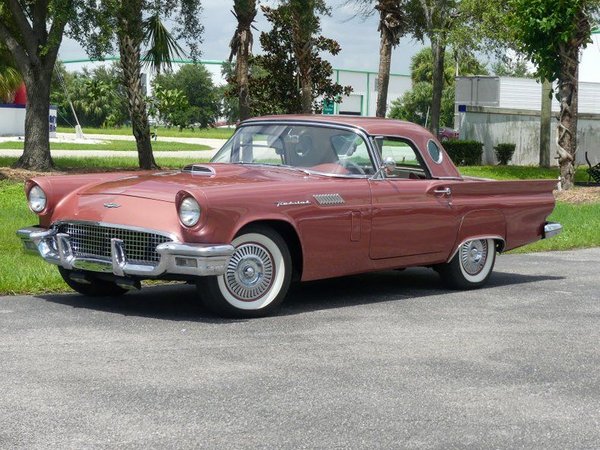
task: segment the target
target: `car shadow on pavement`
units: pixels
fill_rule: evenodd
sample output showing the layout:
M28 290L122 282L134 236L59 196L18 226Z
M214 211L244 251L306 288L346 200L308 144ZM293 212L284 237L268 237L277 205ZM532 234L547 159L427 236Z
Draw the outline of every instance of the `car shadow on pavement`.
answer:
M283 316L299 314L317 310L332 309L394 301L404 301L455 292L444 287L436 273L430 269L420 268L412 268L404 271L392 271L378 272L318 281L292 284L288 295L279 311L275 315ZM140 291L117 297L87 297L76 293L43 295L37 297L46 301L76 308L82 308L129 316L135 316L177 321L189 321L211 323L241 321L245 319L224 319L217 317L204 308L196 290L195 286L182 283L155 286L147 286ZM485 289L549 280L557 280L563 277L541 275L527 275L499 272L494 272Z
M403 301L460 292L446 288L437 274L433 270L425 268L412 268L401 271L393 271L377 272L346 277L301 283L293 285L280 311L279 315L298 314L309 311L338 308L391 301ZM564 279L560 277L544 275L528 275L500 272L493 272L487 284L482 289L488 289L534 282Z

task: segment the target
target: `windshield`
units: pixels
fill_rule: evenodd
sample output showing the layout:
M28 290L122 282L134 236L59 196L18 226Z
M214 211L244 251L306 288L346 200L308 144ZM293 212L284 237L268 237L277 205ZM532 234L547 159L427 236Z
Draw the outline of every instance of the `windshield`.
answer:
M298 168L333 175L360 176L372 175L375 171L366 144L361 136L350 130L339 129L312 125L265 124L241 126L234 135L213 158L210 162L221 163L236 163L270 165Z

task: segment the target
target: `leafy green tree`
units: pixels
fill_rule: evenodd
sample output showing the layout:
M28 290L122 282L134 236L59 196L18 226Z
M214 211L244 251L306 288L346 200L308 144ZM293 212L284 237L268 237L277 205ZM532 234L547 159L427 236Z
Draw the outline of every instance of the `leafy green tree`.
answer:
M103 66L97 67L91 70L84 68L82 72L70 73L66 71L62 65L57 65L51 93L51 102L58 106L58 114L59 122L72 126L76 122L68 100L72 101L79 120L82 126L101 127L123 126L128 119L127 95L121 83L122 76L118 63L107 67Z
M6 47L0 41L0 101L7 103L13 102L12 101L16 90L18 89L22 82L22 78L15 66L14 59Z
M596 0L574 0L557 2L553 0L508 0L508 8L507 23L513 33L514 40L518 49L532 60L537 69L536 75L542 79L558 81L557 95L560 105L557 145L562 187L568 189L573 186L575 171L575 155L577 148L578 68L580 51L591 41L592 23L598 16L600 2Z
M528 78L534 78L534 74L529 69L527 61L523 58L520 57L516 58L512 58L504 57L497 61L492 66L492 72L497 76L505 77Z
M251 59L250 81L251 103L253 115L288 113L302 113L307 111L308 101L308 93L310 93L310 105L309 112L319 112L323 109L321 102L316 102L317 98L322 97L327 101L341 101L341 96L351 94L351 88L342 86L331 81L333 70L331 64L320 56L323 53L338 54L341 48L337 42L317 34L320 29L319 17L314 16L313 31L310 36L310 45L298 50L298 38L294 36L293 30L299 26L293 13L285 2L277 8L260 6L272 28L269 32L263 32L259 38L264 53ZM297 58L297 53L302 53L301 61ZM236 80L231 78L231 84L235 86ZM310 66L301 68L301 64Z
M470 53L464 53L457 54L457 62L452 52L447 51L444 59L443 82L444 87L449 86L454 86L456 73L456 64L458 61L458 69L459 75L463 76L480 75L489 75L487 69ZM411 73L411 77L413 84L424 81L432 84L433 80L434 64L432 50L429 48L424 48L412 57L410 67Z
M412 90L407 92L401 97L392 102L389 117L391 118L404 120L416 123L425 126L428 120L428 115L430 111L433 92L433 88L431 83L424 81L420 81L414 85ZM440 118L440 126L452 127L454 118L454 102L455 92L453 86L448 86L444 88L442 99L442 104Z
M25 121L25 135L24 152L16 164L17 167L35 170L49 170L53 168L53 162L50 154L49 139L49 124L48 117L50 102L50 90L52 75L58 52L67 23L72 34L80 34L85 23L79 19L89 14L91 4L84 0L29 0L25 1L9 0L0 0L0 39L12 55L15 67L19 72L26 86L28 98L28 104Z
M193 111L187 113L191 124L196 123L205 128L213 124L220 114L220 97L218 89L213 84L211 74L202 64L185 64L177 71L162 74L156 77L155 83L165 90L177 90L183 93ZM180 115L180 118L185 117Z
M414 34L420 40L429 39L433 60L432 83L433 87L432 96L431 119L429 127L436 135L439 127L441 108L441 103L444 84L444 74L446 50L449 43L452 28L456 26L459 13L458 8L459 4L458 0L412 0L411 4L412 18L414 26Z
M251 117L251 111L249 95L249 65L253 41L252 31L251 28L257 13L256 0L234 0L234 8L232 12L237 21L237 27L230 43L231 52L229 58L229 63L231 63L235 55L235 79L237 80L238 98L237 114L242 121Z
M169 67L173 54L182 51L176 41L180 39L184 40L190 49L191 55L195 58L198 54L198 47L203 29L198 20L200 9L200 0L104 0L98 4L96 15L90 19L95 27L91 32L80 37L80 41L87 45L91 54L100 56L112 52L115 42L118 48L123 76L123 84L126 88L131 123L137 146L139 166L144 169L157 168L152 151L146 100L141 78L142 51L145 42L148 48L145 58L156 69L163 66ZM161 18L174 18L176 24L172 36L160 22Z
M158 119L169 127L176 126L181 130L190 126L193 120L193 116L197 108L191 106L183 91L176 89L165 89L158 84L154 83L154 88L153 97L150 102L150 114Z

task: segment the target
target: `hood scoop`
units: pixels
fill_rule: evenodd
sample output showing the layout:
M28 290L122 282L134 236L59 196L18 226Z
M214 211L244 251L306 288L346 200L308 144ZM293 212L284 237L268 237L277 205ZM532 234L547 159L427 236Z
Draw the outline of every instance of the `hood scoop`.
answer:
M211 167L203 165L197 164L189 165L183 167L182 172L186 173L190 173L193 175L207 176L211 177L216 175L215 170Z

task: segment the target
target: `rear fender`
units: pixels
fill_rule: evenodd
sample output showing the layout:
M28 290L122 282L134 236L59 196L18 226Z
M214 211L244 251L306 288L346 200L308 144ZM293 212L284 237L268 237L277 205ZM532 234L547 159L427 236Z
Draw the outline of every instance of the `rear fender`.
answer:
M503 250L506 240L506 221L505 217L500 211L491 209L487 210L478 210L469 212L462 218L457 237L448 260L451 260L460 246L469 240L490 238L495 240L500 246L499 251Z

